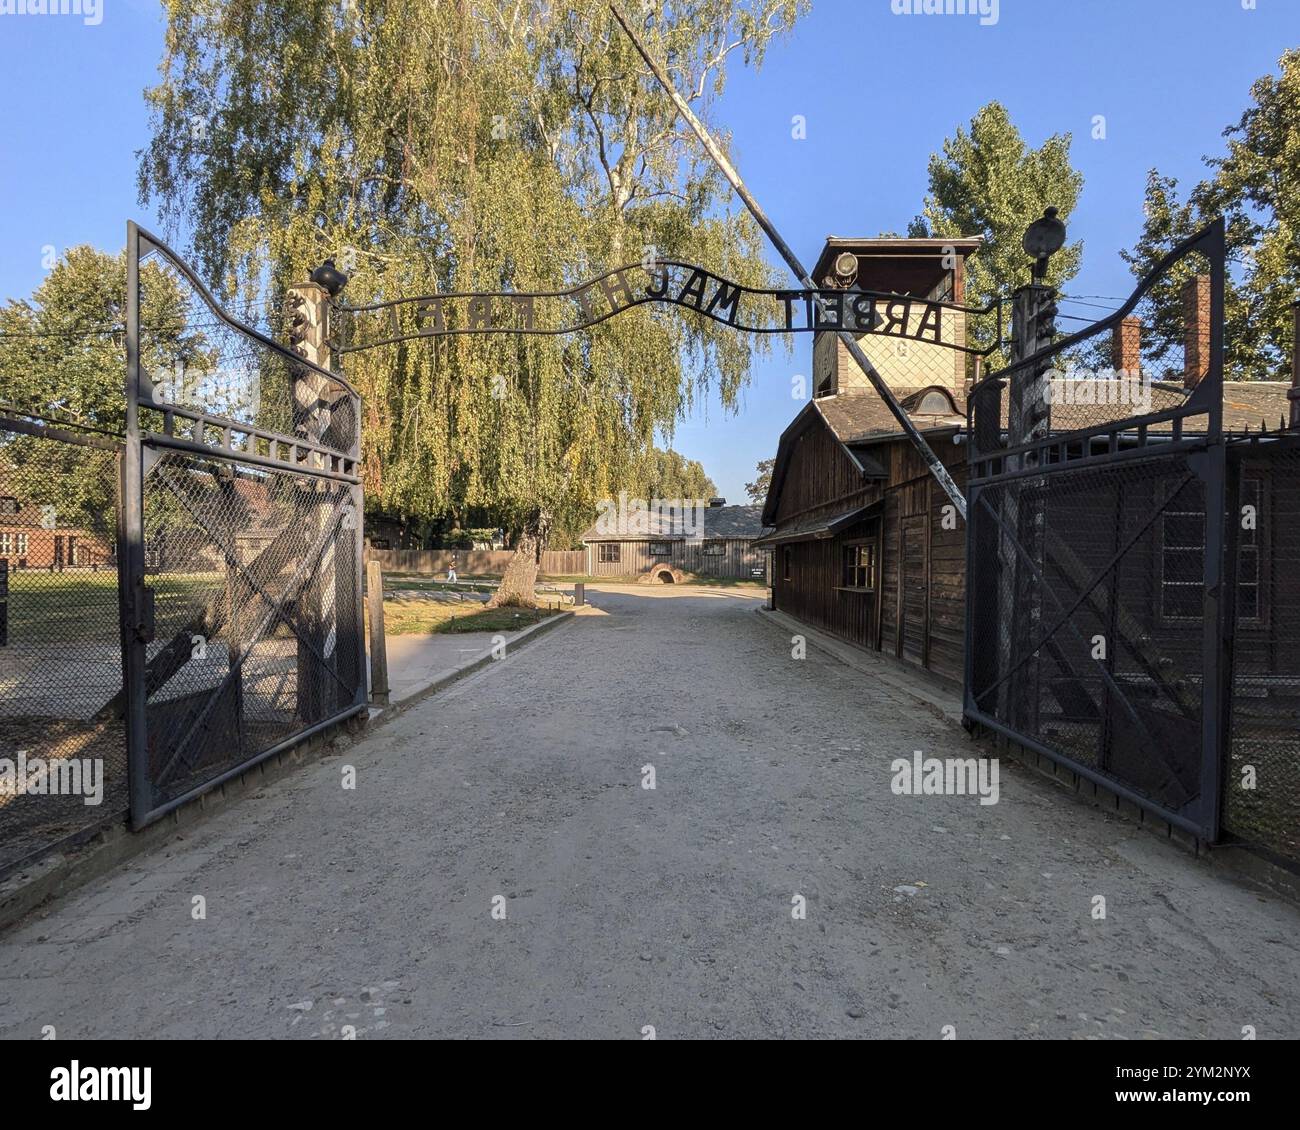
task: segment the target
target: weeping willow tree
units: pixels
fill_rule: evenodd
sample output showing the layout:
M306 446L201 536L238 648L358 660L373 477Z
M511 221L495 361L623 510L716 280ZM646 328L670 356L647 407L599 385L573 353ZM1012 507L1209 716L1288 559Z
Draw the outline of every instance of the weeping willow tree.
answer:
M159 85L151 90L152 139L139 164L142 202L156 201L169 229L184 228L207 280L231 301L282 291L327 255L352 267L346 298L354 304L451 291L556 290L648 256L694 261L750 287L774 285L755 224L733 208L729 188L704 157L600 0L356 0L279 5L252 0L168 0L166 45ZM346 371L364 394L365 482L372 505L422 517L486 508L511 532L517 555L502 583L501 600L531 601L539 555L551 528L581 529L600 500L633 483L646 454L712 388L732 408L749 375L755 341L694 314L647 304L575 335L428 338L348 355ZM670 6L626 0L624 8L705 120L733 61L758 67L771 40L792 28L808 0L688 0Z

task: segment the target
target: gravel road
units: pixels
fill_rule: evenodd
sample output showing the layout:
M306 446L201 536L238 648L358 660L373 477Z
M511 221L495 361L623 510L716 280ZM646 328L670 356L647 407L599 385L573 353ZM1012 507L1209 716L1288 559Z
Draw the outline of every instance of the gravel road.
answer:
M888 690L813 649L794 660L789 639L755 614L756 601L718 590L595 591L597 609L415 707L361 740L242 800L0 937L0 1036L38 1038L47 1024L61 1037L521 1037L824 1037L971 1038L1239 1038L1248 1024L1263 1038L1300 1036L1300 912L1004 760L997 805L969 796L899 796L890 790L893 758L970 756L965 733L898 691ZM356 789L341 787L347 766L356 768Z

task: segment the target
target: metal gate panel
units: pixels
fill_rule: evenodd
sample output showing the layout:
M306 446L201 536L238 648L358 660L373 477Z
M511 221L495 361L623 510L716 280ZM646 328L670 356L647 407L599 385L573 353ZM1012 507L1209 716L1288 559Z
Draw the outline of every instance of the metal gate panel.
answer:
M123 480L124 575L122 621L133 826L138 827L293 743L366 709L362 592L362 501L359 475L360 399L343 378L313 364L224 311L188 267L160 242L132 225L129 231L127 420ZM172 317L142 326L141 262L155 263L150 284L165 291Z
M1222 426L1222 357L1223 229L1220 222L1174 249L1115 314L989 376L972 389L969 404L972 445L969 482L966 716L1211 841L1218 836L1234 585L1223 574L1233 543L1224 520L1227 485ZM1210 279L1210 340L1195 344L1207 363L1190 395L1169 381L1149 382L1146 402L1126 403L1118 397L1121 376L1086 370L1089 383L1070 386L1067 374L1099 354L1100 338L1141 304L1170 293L1177 279L1204 272ZM1008 419L1043 390L1050 415L1046 427L1029 439L1008 434ZM1184 340L1155 340L1150 365L1191 365Z

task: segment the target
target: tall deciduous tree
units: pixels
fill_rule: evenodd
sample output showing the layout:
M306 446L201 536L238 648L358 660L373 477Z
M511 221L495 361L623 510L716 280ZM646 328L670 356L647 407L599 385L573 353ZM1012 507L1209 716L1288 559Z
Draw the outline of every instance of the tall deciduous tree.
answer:
M717 495L717 487L700 462L688 459L676 451L654 448L643 456L628 492L641 499L707 499Z
M1287 379L1292 347L1292 305L1300 282L1300 48L1283 53L1277 75L1264 75L1251 86L1252 103L1235 124L1226 128L1227 153L1204 159L1211 172L1180 201L1176 181L1151 169L1146 186L1143 231L1136 245L1124 255L1136 277L1146 274L1176 243L1219 216L1226 218L1230 271L1226 289L1225 365L1232 379ZM1177 286L1193 268L1186 264L1155 292L1146 314L1154 330L1148 352L1157 357L1182 341L1182 310Z
M996 101L988 103L929 160L929 186L921 214L908 227L912 237L984 236L984 246L966 262L966 300L969 305L984 305L1030 280L1030 262L1020 243L1026 227L1049 205L1059 208L1059 218L1067 223L1082 190L1083 177L1070 163L1070 134L1054 134L1035 149L1028 146L1003 105ZM1046 282L1059 287L1078 273L1083 241L1073 241L1051 258ZM971 320L973 343L986 348L996 340L996 326L991 316ZM993 357L991 363L1005 362L1006 358Z
M51 422L95 433L121 434L125 419L124 359L126 255L111 255L84 245L69 249L27 300L10 301L0 308L0 397ZM52 507L58 525L90 530L110 544L115 538L116 460L113 452L0 431L0 478L28 504ZM158 374L203 358L207 344L201 333L186 323L184 298L172 280L150 262L142 269L141 323L148 328L142 360L147 369Z
M753 504L764 504L770 487L774 467L775 458L758 461L756 468L756 480L746 483L745 488L749 501Z
M169 0L161 84L152 90L153 138L139 167L142 199L158 198L168 223L188 222L202 271L227 294L271 282L280 291L328 254L353 267L347 295L353 303L452 290L546 290L569 286L604 269L654 255L699 261L751 287L773 282L751 219L728 211L729 188L685 136L675 112L600 1L358 0L343 6L318 0L286 5L250 0ZM489 507L513 534L518 555L502 584L502 599L531 600L539 553L552 526L574 527L633 476L639 459L711 385L730 406L748 377L756 343L702 318L643 305L570 338L461 337L410 342L349 356L347 370L365 395L365 476L370 497L386 508L427 515ZM678 84L706 119L734 58L758 66L772 38L792 26L807 0L685 0L671 5L628 3L652 52L667 60Z

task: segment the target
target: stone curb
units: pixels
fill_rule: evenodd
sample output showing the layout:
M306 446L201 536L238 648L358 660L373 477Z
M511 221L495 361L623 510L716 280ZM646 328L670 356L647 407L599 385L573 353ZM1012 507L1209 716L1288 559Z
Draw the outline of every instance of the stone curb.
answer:
M495 661L490 649L483 654L440 672L408 693L402 700L380 707L372 705L369 712L368 725L382 725L411 706L423 701L432 695ZM574 618L574 611L566 610L555 614L542 621L523 630L513 640L508 642L504 658L508 658L518 648Z

